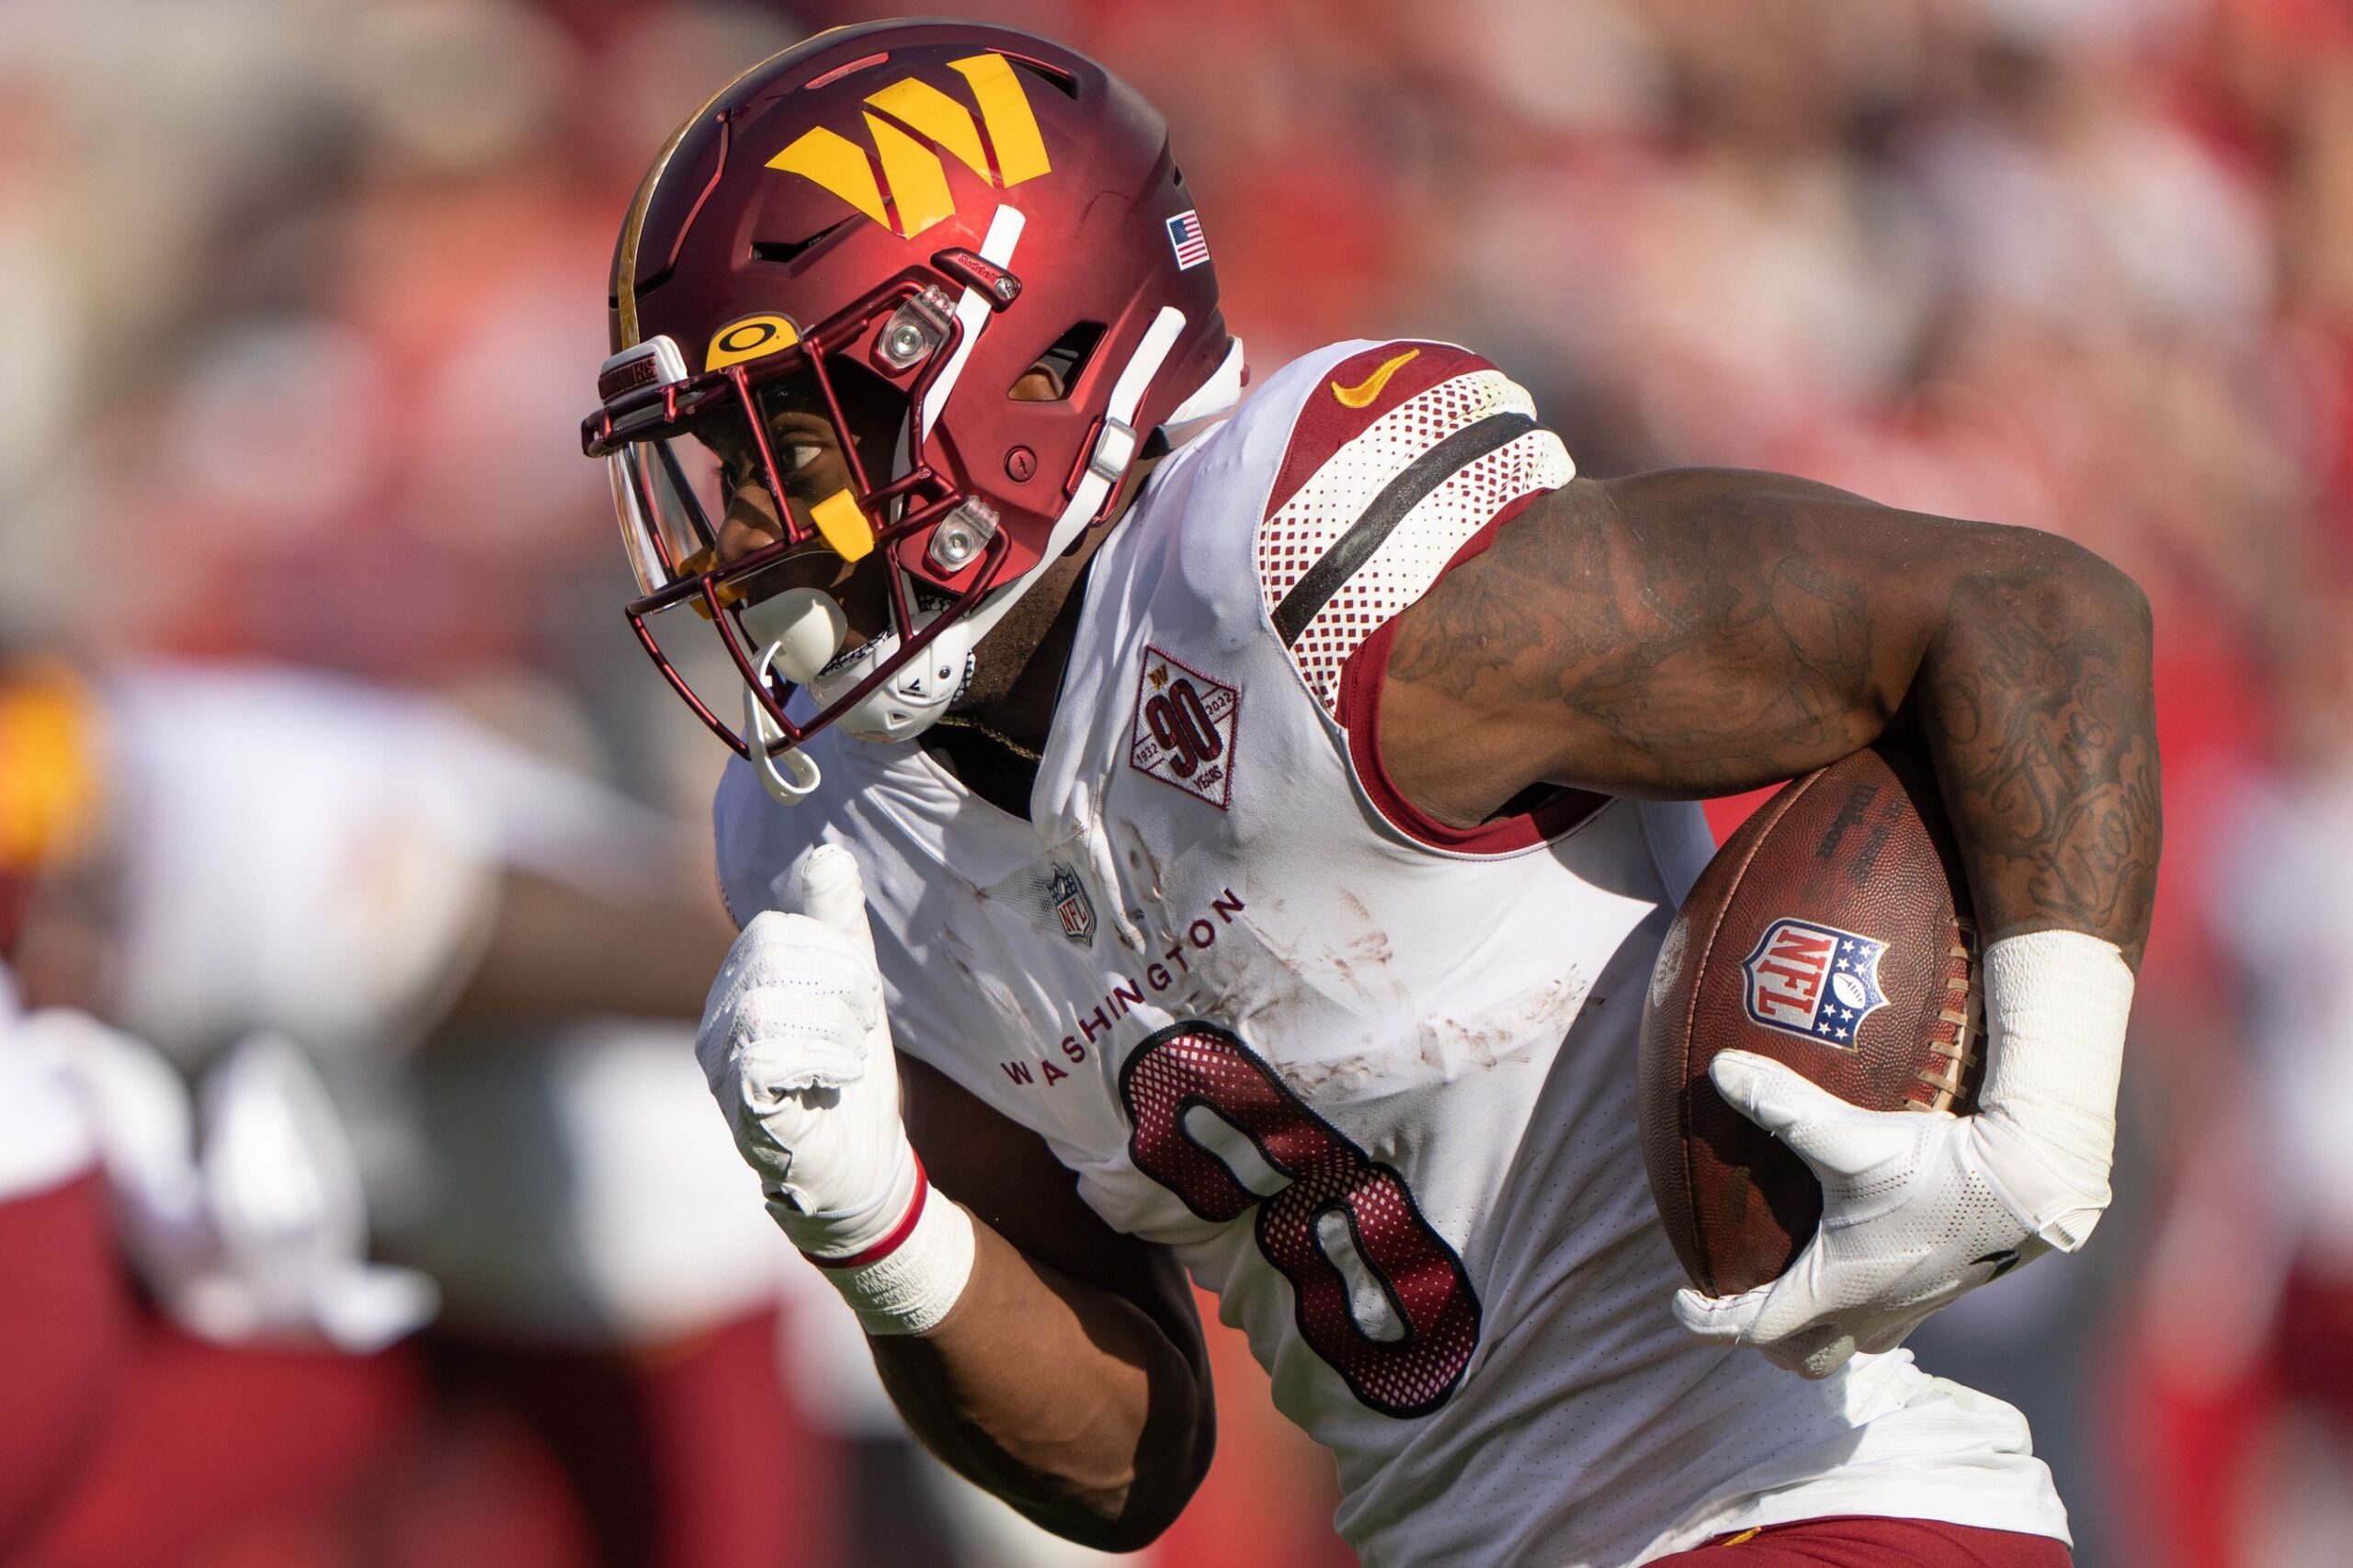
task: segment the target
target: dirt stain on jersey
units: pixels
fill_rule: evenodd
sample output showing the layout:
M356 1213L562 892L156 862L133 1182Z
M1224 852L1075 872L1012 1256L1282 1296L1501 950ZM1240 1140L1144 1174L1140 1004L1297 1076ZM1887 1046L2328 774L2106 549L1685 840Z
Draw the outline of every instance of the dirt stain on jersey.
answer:
M1018 1028L1025 1028L1028 1015L1001 980L987 972L978 955L958 936L952 925L942 927L940 949L968 989L981 995L1004 1018Z
M1320 1096L1353 1097L1365 1088L1386 1078L1374 1052L1359 1051L1312 1062L1287 1062L1274 1063L1279 1074L1289 1087L1312 1103Z
M1344 887L1336 890L1336 911L1341 917L1331 946L1321 960L1347 989L1373 1006L1414 1007L1415 1000L1394 971L1395 953L1388 933L1361 898Z
M1130 865L1139 869L1147 885L1142 895L1165 915L1165 881L1161 865L1140 837L1131 846L1129 854Z
M1467 1021L1443 1016L1426 1020L1420 1028L1420 1062L1446 1080L1532 1058L1559 1045L1584 1003L1588 985L1573 967L1564 974L1547 980L1524 1000L1487 1017Z
M1280 951L1245 911L1234 916L1233 936L1247 939L1229 939L1213 964L1204 962L1198 971L1203 982L1199 997L1207 1016L1223 1022L1264 1050L1267 1042L1286 1037L1293 1027L1291 1019L1314 1004L1315 994L1302 978L1291 957Z

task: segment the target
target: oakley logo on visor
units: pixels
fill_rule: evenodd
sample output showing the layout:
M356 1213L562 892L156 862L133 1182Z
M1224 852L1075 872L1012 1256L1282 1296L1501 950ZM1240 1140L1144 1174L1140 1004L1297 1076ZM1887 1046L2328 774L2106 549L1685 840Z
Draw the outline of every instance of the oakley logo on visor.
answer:
M778 352L799 343L798 330L789 319L770 312L744 317L721 328L711 338L706 356L705 372Z

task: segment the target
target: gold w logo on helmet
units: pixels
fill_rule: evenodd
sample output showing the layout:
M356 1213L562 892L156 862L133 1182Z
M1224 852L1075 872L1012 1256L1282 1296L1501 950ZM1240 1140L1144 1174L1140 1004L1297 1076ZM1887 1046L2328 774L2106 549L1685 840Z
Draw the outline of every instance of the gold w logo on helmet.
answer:
M934 146L952 155L980 177L1005 189L1050 172L1049 158L1027 97L1012 65L1002 55L984 53L949 62L969 83L980 112L977 123L971 111L930 84L910 76L868 97L864 117L874 153L822 126L806 132L769 160L767 166L808 178L902 237L914 237L955 212L945 167Z

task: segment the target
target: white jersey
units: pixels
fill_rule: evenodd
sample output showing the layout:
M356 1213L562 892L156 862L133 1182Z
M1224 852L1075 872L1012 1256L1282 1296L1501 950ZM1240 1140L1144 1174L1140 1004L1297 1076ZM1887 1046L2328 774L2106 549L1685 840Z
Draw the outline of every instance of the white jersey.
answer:
M772 804L741 765L722 782L716 808L722 883L739 920L783 902L801 857L819 840L847 845L864 869L897 1044L1045 1139L1110 1225L1174 1249L1270 1370L1277 1404L1336 1454L1345 1494L1338 1527L1366 1564L1626 1564L1753 1525L1858 1512L1922 1517L2064 1537L2064 1515L2015 1410L1881 1356L1815 1383L1683 1335L1667 1308L1681 1276L1655 1215L1638 1142L1633 1054L1645 985L1666 921L1712 849L1698 809L1562 794L1477 832L1449 832L1397 798L1380 769L1371 710L1392 618L1527 498L1570 477L1569 459L1516 385L1461 348L1408 342L1330 347L1279 371L1233 420L1169 458L1097 557L1027 822L976 799L918 748L818 736L824 787L797 810Z

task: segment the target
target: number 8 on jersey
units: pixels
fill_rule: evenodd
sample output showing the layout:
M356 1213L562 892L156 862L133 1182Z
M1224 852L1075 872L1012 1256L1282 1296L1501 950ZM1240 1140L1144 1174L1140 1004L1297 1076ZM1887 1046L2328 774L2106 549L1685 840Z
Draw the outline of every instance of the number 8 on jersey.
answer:
M1366 1406L1400 1418L1426 1414L1446 1402L1458 1383L1480 1338L1481 1307L1461 1259L1423 1217L1399 1172L1370 1156L1313 1112L1237 1036L1196 1019L1169 1026L1143 1040L1121 1069L1121 1097L1134 1126L1129 1147L1134 1165L1206 1220L1230 1222L1256 1206L1256 1236L1262 1254L1293 1286L1301 1335ZM1194 1107L1204 1107L1245 1137L1287 1186L1265 1198L1245 1187L1217 1154L1194 1139L1184 1119ZM1326 1215L1337 1215L1403 1334L1376 1339L1359 1322L1352 1307L1350 1282L1317 1234Z

